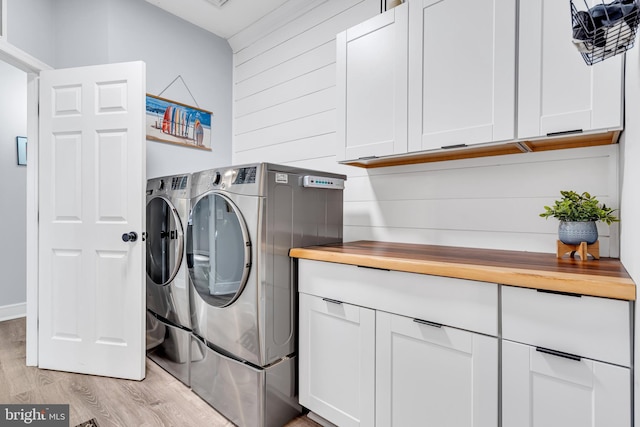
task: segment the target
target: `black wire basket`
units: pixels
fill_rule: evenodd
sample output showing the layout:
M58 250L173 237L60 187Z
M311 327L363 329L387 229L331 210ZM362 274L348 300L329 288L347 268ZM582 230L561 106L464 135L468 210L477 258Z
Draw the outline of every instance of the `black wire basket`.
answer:
M589 7L586 0L583 0L584 7L577 8L573 0L570 0L573 32L573 42L585 61L587 65L592 65L624 52L633 47L640 18L640 0L616 0L610 3L596 3L593 7Z

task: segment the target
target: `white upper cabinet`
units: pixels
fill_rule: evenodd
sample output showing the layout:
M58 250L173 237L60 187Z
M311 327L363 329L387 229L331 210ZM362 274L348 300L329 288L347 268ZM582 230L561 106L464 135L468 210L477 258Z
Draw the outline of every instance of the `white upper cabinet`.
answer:
M516 0L416 0L409 2L409 139L408 152L427 150L450 146L508 140L514 139L515 104Z
M617 141L617 132L623 128L623 83L624 55L617 55L591 66L586 64L572 42L571 14L568 2L555 0L409 0L407 2L338 35L337 40L337 160L354 165L385 166L402 163L403 159L410 157L416 162L447 158L442 148L458 148L480 144L486 155L567 148L566 138L556 136L573 133L594 134L596 140L588 136L571 141L577 146L600 145ZM475 150L450 150L461 158ZM608 132L609 136L603 139L597 136ZM531 142L525 149L521 143Z
M340 100L337 105L337 135L338 145L337 160L356 159L363 157L389 155L407 152L407 4L403 4L337 35L337 92Z
M568 2L555 0L527 0L520 2L519 21L518 138L533 138L550 134L577 131L622 129L623 81L623 55L618 55L588 67L572 43L570 8Z

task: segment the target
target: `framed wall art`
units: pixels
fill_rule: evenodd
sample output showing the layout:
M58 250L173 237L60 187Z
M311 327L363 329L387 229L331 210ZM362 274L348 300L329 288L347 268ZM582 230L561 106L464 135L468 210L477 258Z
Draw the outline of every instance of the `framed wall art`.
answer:
M146 123L147 139L162 142L206 150L211 150L211 132L212 112L156 96L146 94Z

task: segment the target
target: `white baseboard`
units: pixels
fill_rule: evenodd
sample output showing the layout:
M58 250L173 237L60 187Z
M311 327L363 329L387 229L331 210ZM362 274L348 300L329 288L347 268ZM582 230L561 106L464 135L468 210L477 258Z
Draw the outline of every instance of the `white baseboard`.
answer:
M26 317L26 301L25 303L21 303L3 306L0 306L0 321L10 320L22 317Z

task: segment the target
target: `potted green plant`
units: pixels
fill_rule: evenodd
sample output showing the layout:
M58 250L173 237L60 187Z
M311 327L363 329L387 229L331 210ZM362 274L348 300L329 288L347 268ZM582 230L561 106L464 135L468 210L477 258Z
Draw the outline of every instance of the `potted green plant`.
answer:
M552 217L557 218L560 222L558 233L558 237L563 243L577 245L584 241L588 244L592 244L596 242L598 238L598 233L596 225L596 221L601 221L609 225L620 220L613 213L615 210L602 204L593 196L586 192L580 194L574 191L561 191L562 199L556 200L553 206L544 206L545 211L539 214L545 218Z

